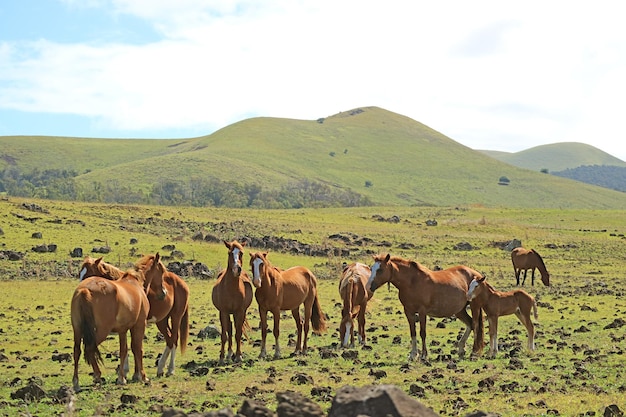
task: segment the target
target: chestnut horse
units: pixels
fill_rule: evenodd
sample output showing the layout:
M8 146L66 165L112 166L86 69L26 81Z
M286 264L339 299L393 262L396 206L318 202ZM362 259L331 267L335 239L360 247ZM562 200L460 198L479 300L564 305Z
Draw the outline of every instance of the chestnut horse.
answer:
M541 280L545 286L549 286L549 274L542 258L533 248L529 250L521 247L517 247L511 251L511 259L513 264L517 285L520 285L520 277L521 271L524 271L522 285L524 285L528 269L532 269L531 283L534 287L535 269L539 270L541 274Z
M148 294L148 299L150 303L149 322L155 322L159 330L165 339L166 347L158 362L157 377L163 376L165 364L171 355L166 375L169 376L173 374L175 369L175 361L176 347L179 343L181 353L185 353L189 332L189 288L186 282L176 274L168 270L160 259L160 254L156 253L155 255L145 255L136 262L136 267L143 271L147 280L151 282Z
M498 317L506 315L515 314L521 323L526 327L528 335L528 350L534 350L534 326L531 319L531 309L533 310L534 318L538 320L537 306L533 297L523 290L517 289L512 291L504 292L496 291L486 280L484 276L473 280L470 284L468 295L468 300L481 307L487 316L489 323L490 349L488 355L492 358L496 356L498 349L497 331L498 327Z
M247 310L252 301L253 295L252 285L249 276L242 268L242 264L245 242L240 243L235 240L231 242L223 241L228 251L227 268L221 271L212 290L212 302L219 312L221 328L221 337L220 364L224 363L226 342L228 345L228 352L226 359L231 359L235 362L240 362L242 358L241 346L242 334L250 328L246 316ZM236 351L233 355L232 342L232 327L231 316L232 314L235 330Z
M357 318L359 343L364 345L366 340L365 329L365 316L367 304L372 295L366 287L371 271L368 265L360 263L353 263L344 267L339 284L339 293L343 302L342 315L340 326L340 338L342 347L354 347L354 319Z
M94 258L88 256L84 259L79 272L79 280L81 281L88 277L93 276L103 277L112 280L118 280L124 273L124 271L108 263L104 262L102 257Z
M287 310L291 310L297 329L297 340L294 354L306 354L309 328L311 323L315 333L320 334L326 330L325 315L322 311L317 292L317 280L315 276L308 268L301 266L296 266L283 270L273 266L267 259L267 253L258 252L250 255L250 267L253 273L253 284L256 288L255 295L259 308L262 337L260 358L264 358L266 354L267 318L268 311L272 313L274 322L273 333L275 340L275 349L274 358L280 358L279 334L280 312ZM299 307L304 304L304 322L301 318Z
M411 335L411 349L408 360L414 360L417 354L416 324L416 313L419 317L422 348L420 357L423 361L427 358L426 337L426 324L427 316L434 317L447 317L456 316L465 324L466 330L458 344L459 357L464 357L465 344L469 336L470 331L474 329L474 340L473 355L482 352L484 335L482 317L479 308L471 307L474 319L466 312L468 286L473 279L482 275L478 272L466 266L461 265L442 270L432 271L417 262L388 255L374 255L374 263L371 269L371 274L367 284L372 293L384 283L392 283L398 290L398 295L408 321Z
M74 363L73 386L76 392L80 391L78 369L82 343L84 347L85 360L93 367L94 384L102 381L99 364L102 364L102 358L98 347L112 331L119 334L120 365L118 369L117 384L126 384L125 368L123 364L127 363L128 356L127 331L131 333L131 349L133 353L135 365L133 379L148 382L143 366L143 341L149 309L149 304L144 287L144 276L142 272L129 270L120 278L114 281L99 277L89 277L80 282L73 295L71 303L71 319L74 337Z
M150 273L151 282L148 291L148 299L150 304L149 323L156 323L157 327L165 339L166 346L159 360L157 371L157 377L163 376L165 364L170 357L167 375L172 375L175 368L175 348L180 337L180 349L182 354L185 350L189 333L189 319L188 315L189 289L186 283L177 275L166 270L158 254L145 256L136 263L135 267ZM84 260L79 273L79 279L90 275L103 277L112 280L118 279L124 272L115 266L103 261L101 256L97 259L87 256ZM148 281L148 273L145 280Z

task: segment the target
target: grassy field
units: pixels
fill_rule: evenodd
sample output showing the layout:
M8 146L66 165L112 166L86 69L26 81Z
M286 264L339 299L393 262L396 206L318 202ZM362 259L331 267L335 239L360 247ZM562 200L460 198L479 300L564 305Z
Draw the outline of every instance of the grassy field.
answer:
M477 206L446 208L388 208L264 211L112 206L11 199L0 201L1 250L16 250L26 254L22 261L1 260L0 343L0 415L158 415L163 407L175 407L187 412L239 407L246 397L275 408L275 392L289 390L301 392L328 410L335 390L345 385L395 384L442 415L462 415L478 409L509 416L572 415L600 415L610 403L626 409L623 365L626 340L625 220L623 211L494 209ZM71 385L72 363L53 360L56 354L72 354L69 304L80 259L71 259L68 252L79 246L88 254L93 246L109 245L113 250L104 259L121 266L132 263L139 253L164 252L164 245L173 245L189 259L204 263L215 272L227 262L224 244L191 239L198 231L225 239L271 235L316 245L350 248L350 257L313 257L270 251L270 259L277 266L307 265L318 275L321 304L331 322L327 334L310 337L311 352L305 357L289 357L295 326L289 314L281 315L282 359L259 360L258 313L255 300L247 314L253 328L244 347L244 363L218 366L219 339L198 339L199 330L220 324L210 298L213 279L190 278L192 335L185 355L177 355L177 370L171 378L156 378L156 359L165 347L153 325L148 328L144 346L149 384L114 385L118 337L108 339L101 347L106 355L103 386L92 386L88 365L81 361L80 376L83 388L71 407L54 402L54 395L64 385ZM347 351L337 348L340 310L337 282L342 261L371 261L371 253L387 252L417 260L430 268L464 264L484 272L495 287L504 291L515 285L509 254L497 246L514 238L540 252L550 270L552 287L543 287L538 278L533 288L528 279L524 288L539 300L536 351L527 353L525 328L512 316L500 318L500 353L496 359L458 359L454 345L463 326L455 319L429 319L428 324L429 361L407 362L410 344L408 327L395 288L379 288L370 302L367 316L368 346ZM48 397L29 403L11 397L32 379L44 388ZM55 253L34 253L30 247L46 242L58 245ZM362 237L365 244L343 243L329 237L334 234ZM136 395L136 403L123 404L122 394ZM472 250L458 250L459 243L470 243ZM437 220L437 226L425 226L428 219ZM34 232L42 232L42 239L31 238Z

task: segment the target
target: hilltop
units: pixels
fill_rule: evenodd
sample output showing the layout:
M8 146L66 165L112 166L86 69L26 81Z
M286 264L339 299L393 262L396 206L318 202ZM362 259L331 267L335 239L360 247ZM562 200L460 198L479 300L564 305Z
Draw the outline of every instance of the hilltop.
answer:
M135 140L46 137L0 137L0 169L4 171L3 187L17 186L18 181L13 179L27 173L53 170L62 179L44 184L33 184L32 192L37 196L94 201L267 208L280 207L386 205L422 205L443 206L470 205L551 208L622 208L626 203L626 194L514 166L462 145L421 123L407 117L376 107L364 107L313 120L299 120L263 117L246 119L228 126L210 135L186 139L157 140L151 139Z

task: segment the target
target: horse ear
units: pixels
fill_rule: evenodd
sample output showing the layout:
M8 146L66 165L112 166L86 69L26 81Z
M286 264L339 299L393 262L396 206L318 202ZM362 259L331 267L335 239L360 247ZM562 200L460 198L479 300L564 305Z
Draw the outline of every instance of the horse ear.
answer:
M243 240L241 243L241 246L244 247L247 245L247 240Z
M102 263L103 258L104 257L101 257L97 258L94 262L97 266L101 261Z
M228 248L230 249L229 242L228 242L225 240L223 240L224 245Z
M385 258L385 263L389 262L390 258L390 254L388 253Z
M157 263L158 263L160 259L160 255L158 251L155 255L154 262Z

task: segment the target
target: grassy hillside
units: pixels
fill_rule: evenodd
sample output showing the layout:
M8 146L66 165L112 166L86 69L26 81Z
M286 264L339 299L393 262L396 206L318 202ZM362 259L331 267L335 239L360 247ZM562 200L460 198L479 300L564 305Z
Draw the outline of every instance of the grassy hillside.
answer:
M183 140L126 140L59 138L0 138L0 168L12 164L22 170L52 167L74 169L82 175L75 179L79 186L88 188L95 183L117 184L144 192L163 181L176 180L188 184L199 178L212 178L249 185L253 184L264 190L277 190L291 183L306 179L359 193L379 205L418 205L451 206L465 204L493 206L568 208L618 208L626 205L626 194L512 166L466 147L410 118L375 107L354 110L318 120L298 120L271 118L252 118L228 126L208 136ZM509 186L498 185L499 179L504 176L510 180Z
M626 167L626 162L612 156L592 146L586 144L574 142L566 142L538 146L520 152L510 153L495 151L480 151L487 155L506 163L519 167L537 171L545 169L551 172L574 168L585 165L608 165L613 166Z

